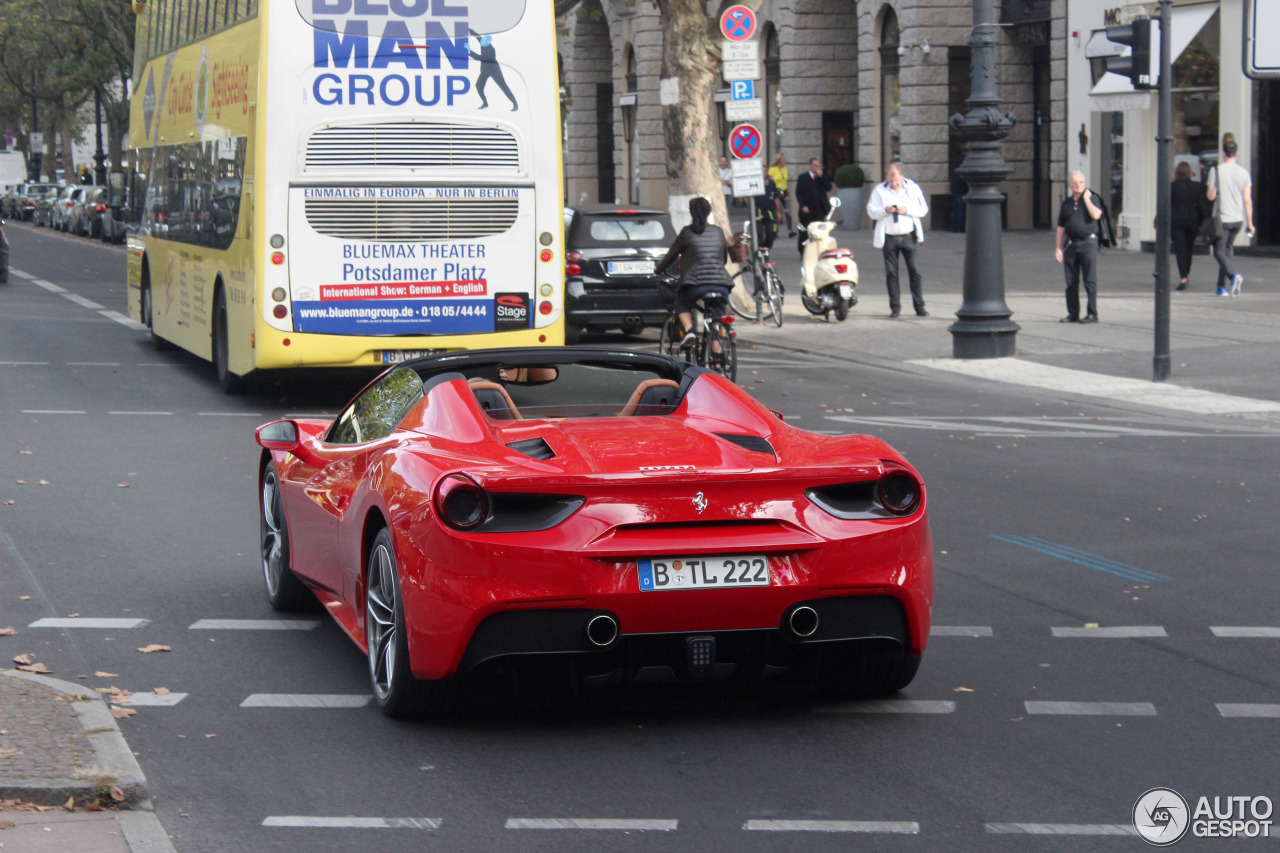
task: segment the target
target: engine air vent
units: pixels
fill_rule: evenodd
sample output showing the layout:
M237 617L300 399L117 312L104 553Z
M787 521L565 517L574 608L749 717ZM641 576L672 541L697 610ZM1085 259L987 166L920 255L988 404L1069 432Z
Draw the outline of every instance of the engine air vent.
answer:
M748 450L776 455L773 446L764 438L757 435L742 434L716 433L717 436L738 446Z
M437 241L481 238L501 234L509 230L515 222L519 211L519 199L387 199L343 198L333 199L307 198L304 207L307 223L315 231L326 236L344 239L391 242Z
M522 454L541 461L545 461L554 457L555 453L546 441L542 437L537 437L508 443L508 447Z
M482 170L485 175L520 173L519 150L515 136L506 129L439 122L393 122L361 126L321 128L311 135L306 144L304 169L421 169L435 171L455 169Z

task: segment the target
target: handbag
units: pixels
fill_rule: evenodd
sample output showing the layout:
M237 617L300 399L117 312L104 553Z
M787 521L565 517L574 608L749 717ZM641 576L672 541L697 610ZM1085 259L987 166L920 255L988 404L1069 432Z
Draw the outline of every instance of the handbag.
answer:
M729 256L732 261L739 264L746 262L749 256L749 247L745 239L746 235L742 231L734 234L732 240L727 247Z
M1223 229L1220 208L1220 195L1213 201L1212 214L1200 222L1199 235L1205 239L1207 243L1212 244L1223 236ZM1213 172L1216 186L1216 168Z

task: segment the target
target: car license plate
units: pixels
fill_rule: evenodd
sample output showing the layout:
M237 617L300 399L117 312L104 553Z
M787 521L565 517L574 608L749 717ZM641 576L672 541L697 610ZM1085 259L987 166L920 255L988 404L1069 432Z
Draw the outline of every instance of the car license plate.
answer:
M383 364L394 364L421 357L440 354L446 351L443 349L426 349L424 350L411 350L379 351L375 353L377 360Z
M654 260L639 260L637 261L614 261L608 262L608 275L652 275L656 266Z
M770 585L768 559L761 555L736 555L732 556L702 556L641 559L637 564L640 591L679 589L722 588Z
M850 299L852 296L852 286L843 284L838 286L841 299Z

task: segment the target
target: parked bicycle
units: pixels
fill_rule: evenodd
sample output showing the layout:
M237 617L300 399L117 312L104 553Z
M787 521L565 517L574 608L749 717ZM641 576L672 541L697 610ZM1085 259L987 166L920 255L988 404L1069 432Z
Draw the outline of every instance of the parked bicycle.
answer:
M678 360L687 361L707 368L723 375L731 381L736 381L737 362L736 353L736 335L732 329L734 318L729 312L728 300L721 297L707 297L696 304L698 319L695 323L695 341L683 347L684 330L673 304L668 310L668 315L661 328L659 343L660 352ZM669 293L672 287L672 282L665 282L665 287Z
M735 285L729 300L730 306L734 313L743 318L761 323L770 320L779 328L783 322L782 308L785 292L784 285L776 273L774 263L770 257L770 249L766 247L757 247L751 231L744 225L744 230L738 238L747 246L746 258L732 278Z

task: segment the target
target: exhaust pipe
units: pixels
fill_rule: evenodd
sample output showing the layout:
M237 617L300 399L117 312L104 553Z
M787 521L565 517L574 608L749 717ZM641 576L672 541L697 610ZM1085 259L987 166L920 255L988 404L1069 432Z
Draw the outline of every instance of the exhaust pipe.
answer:
M788 626L794 635L802 638L812 636L817 630L819 622L818 612L809 606L801 606L793 609L788 619Z
M638 315L630 315L625 317L622 324L624 326L644 326L643 318Z
M612 615L599 614L589 619L586 625L586 634L588 639L594 646L602 648L612 645L619 636L619 628L617 620Z

